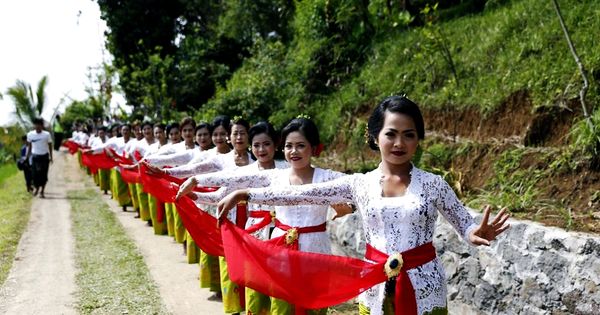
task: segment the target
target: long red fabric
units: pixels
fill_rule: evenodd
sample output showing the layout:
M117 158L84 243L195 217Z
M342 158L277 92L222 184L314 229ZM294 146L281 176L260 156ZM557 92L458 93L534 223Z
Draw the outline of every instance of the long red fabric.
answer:
M120 155L112 148L108 148L108 149L114 157L120 164L131 165L132 163L132 161L124 156Z
M227 219L219 231L215 218L201 209L186 195L175 202L177 210L185 226L198 246L209 255L226 257L230 278L241 286L249 287L265 294L285 300L299 308L314 309L332 306L351 299L372 286L387 280L383 267L387 260L387 255L368 246L367 258L378 263L373 263L354 258L297 251L297 246L285 246L285 236L262 242ZM406 271L421 265L435 258L435 248L429 243L402 253L404 264L396 283L396 315L416 314L416 301L413 288ZM148 186L150 192L165 202L172 202L180 186L163 178L151 176L143 172L141 176L143 185ZM307 232L324 230L324 226L314 226ZM276 221L280 228L290 228ZM267 217L266 213L262 213L266 222Z
M373 263L354 258L298 251L266 242L261 241L250 235L230 222L225 222L221 227L221 233L223 241L223 247L230 277L234 282L307 309L315 309L327 307L339 304L352 298L374 285L386 281L387 277L383 271L384 263Z
M66 140L66 141L62 143L62 146L66 147L71 155L75 154L79 149L81 146L77 143L71 140Z
M406 271L422 265L436 258L436 252L433 244L430 242L406 251L402 253L403 264L399 274L396 278L395 289L395 315L417 315L417 304L413 286ZM376 249L368 244L365 257L371 260L384 263L388 260L388 255Z
M121 166L119 166L120 173L123 180L125 182L129 184L140 183L141 179L140 174L138 168L128 169L125 168Z
M98 169L111 169L119 164L113 159L106 155L107 154L103 151L98 154L94 154L90 152L82 154L82 163L89 168L93 174L96 174Z
M188 197L184 196L174 203L185 227L192 237L197 245L206 253L213 256L224 256L224 254L221 232L218 227L216 218L204 211L199 209L193 201Z

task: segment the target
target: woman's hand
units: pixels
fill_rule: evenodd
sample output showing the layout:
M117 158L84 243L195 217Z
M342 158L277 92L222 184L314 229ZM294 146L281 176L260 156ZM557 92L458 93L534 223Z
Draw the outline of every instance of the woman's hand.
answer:
M489 246L491 241L495 240L497 235L499 235L510 227L510 224L505 224L511 214L506 213L507 208L502 208L492 221L490 225L489 221L491 208L489 205L485 207L484 212L483 218L480 224L477 228L473 230L469 236L471 243L477 246L482 245Z
M129 164L120 164L120 166L124 169L131 170L139 167L138 166L137 164L127 165Z
M107 156L112 159L116 159L116 158L111 151L107 148L105 148L104 151Z
M185 195L189 195L197 185L197 181L195 177L193 176L189 178L180 186L180 187L175 198L176 201L180 199L181 197Z
M342 203L340 204L331 205L331 206L335 211L336 213L332 220L339 218L352 213L354 212L352 206L346 203Z
M222 199L218 204L218 209L217 214L218 225L221 225L222 221L227 217L229 210L236 206L239 202L248 200L248 192L247 188L242 190L237 190L231 193Z
M149 175L155 176L159 175L166 174L166 172L165 170L158 167L152 165L146 162L142 162L147 168L147 172L145 172Z

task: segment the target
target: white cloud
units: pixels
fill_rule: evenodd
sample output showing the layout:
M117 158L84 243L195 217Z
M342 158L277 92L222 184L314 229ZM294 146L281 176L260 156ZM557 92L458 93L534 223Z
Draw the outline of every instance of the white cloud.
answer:
M11 100L5 93L7 88L15 84L17 79L25 80L35 88L42 75L48 75L47 98L47 107L43 115L46 119L50 118L54 109L65 94L75 99L82 99L87 96L83 89L89 82L86 76L89 67L97 66L104 60L110 61L110 55L106 50L103 55L105 23L100 17L100 11L96 2L89 0L62 0L58 1L36 0L2 0L0 4L0 82L0 90L4 95L4 99L0 101L0 125L7 124L14 109ZM124 103L123 97L118 96L114 97Z

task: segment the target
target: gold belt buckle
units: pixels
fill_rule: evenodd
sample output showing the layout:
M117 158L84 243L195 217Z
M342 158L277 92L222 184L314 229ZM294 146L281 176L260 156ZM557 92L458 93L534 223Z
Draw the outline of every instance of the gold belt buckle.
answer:
M403 265L403 258L401 253L395 253L397 254L390 255L387 260L384 266L384 270L389 279L390 278L396 277L399 275Z
M288 246L293 244L298 238L298 231L296 228L292 228L288 230L287 229L285 237L285 241Z

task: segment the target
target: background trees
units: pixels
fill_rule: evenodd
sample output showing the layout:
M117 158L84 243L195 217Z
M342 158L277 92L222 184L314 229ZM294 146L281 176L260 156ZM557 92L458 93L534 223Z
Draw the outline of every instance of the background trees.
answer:
M14 86L11 87L5 92L13 101L15 108L15 113L19 121L26 129L33 125L33 119L40 117L45 107L46 103L45 104L46 98L45 89L48 82L47 76L43 76L38 83L34 94L34 92L30 84L22 80L17 80Z

